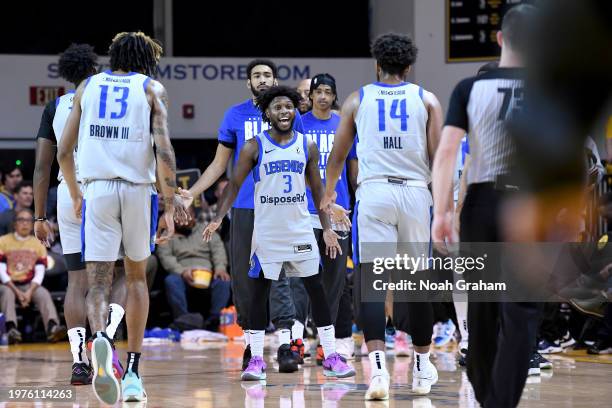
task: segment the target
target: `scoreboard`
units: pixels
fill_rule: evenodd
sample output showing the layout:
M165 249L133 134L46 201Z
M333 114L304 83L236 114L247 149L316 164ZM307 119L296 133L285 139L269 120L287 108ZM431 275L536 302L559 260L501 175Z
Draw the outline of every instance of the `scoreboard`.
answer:
M478 61L494 60L499 58L500 50L496 38L496 34L501 28L501 24L504 13L511 7L525 2L524 0L446 0L446 52L447 62Z

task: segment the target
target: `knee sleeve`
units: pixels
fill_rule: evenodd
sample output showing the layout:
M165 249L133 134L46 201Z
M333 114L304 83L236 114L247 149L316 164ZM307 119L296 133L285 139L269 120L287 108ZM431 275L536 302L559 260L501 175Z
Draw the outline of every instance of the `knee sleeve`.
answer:
M81 253L75 253L71 254L65 254L64 257L65 263L66 261L67 270L72 271L82 270L86 269L86 264L82 260Z

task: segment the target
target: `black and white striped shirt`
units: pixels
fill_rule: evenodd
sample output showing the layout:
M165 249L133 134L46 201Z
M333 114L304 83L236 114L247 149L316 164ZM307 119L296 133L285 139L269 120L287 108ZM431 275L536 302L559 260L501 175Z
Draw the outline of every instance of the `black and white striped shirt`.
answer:
M468 172L468 184L494 182L499 175L508 174L510 170L511 158L515 148L506 128L506 121L515 110L521 107L523 96L523 84L524 70L519 68L498 68L481 75L464 79L455 88L451 96L445 125L454 126L465 130L468 134L468 140L471 159L470 168Z

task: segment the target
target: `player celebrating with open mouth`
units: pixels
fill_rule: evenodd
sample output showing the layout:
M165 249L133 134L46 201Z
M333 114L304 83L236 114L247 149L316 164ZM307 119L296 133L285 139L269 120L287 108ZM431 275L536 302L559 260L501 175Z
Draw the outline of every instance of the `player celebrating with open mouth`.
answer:
M324 375L332 377L349 377L355 375L354 369L336 352L334 327L319 274L319 251L310 220L306 195L306 182L310 187L316 203L323 197L323 189L319 169L319 152L316 144L300 133L292 130L295 112L300 100L299 94L291 88L280 86L271 88L257 98L257 104L265 121L271 123L271 128L248 141L242 149L234 175L219 202L217 217L208 225L203 234L204 240L209 240L232 204L244 180L251 172L255 182L255 217L251 253L252 257L249 275L255 282L251 305L251 328L250 332L252 357L242 375L242 380L261 380L266 378L263 354L265 328L268 322L267 305L271 281L278 279L282 267L288 276L301 277L312 304L313 315L324 352ZM330 218L327 214L319 213L327 253L333 258L341 251L337 235L331 228ZM339 210L340 222L349 222L344 212Z

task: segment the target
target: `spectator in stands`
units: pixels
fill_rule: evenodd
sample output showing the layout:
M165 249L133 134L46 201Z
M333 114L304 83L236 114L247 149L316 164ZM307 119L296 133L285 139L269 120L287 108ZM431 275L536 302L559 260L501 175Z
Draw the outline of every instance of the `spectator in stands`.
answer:
M41 286L44 278L47 259L46 249L33 235L33 212L27 208L17 211L14 223L14 232L0 237L0 277L2 284L0 288L0 309L6 316L6 321L9 343L16 343L21 341L21 334L17 329L16 301L24 308L30 306L32 302L36 305L42 316L48 341L55 342L64 339L66 335L66 328L60 324L57 311L48 290Z
M193 207L188 209L191 219L188 224L182 226L176 225L176 234L167 244L158 246L157 255L161 264L169 274L165 279L166 295L173 314L175 321L182 316L189 314L187 298L188 294L198 296L205 290L210 290L211 304L209 315L203 327L208 330L214 331L218 330L221 309L227 305L230 297L230 277L227 271L227 255L223 243L217 233L209 243L202 242L202 233L207 223L196 221ZM210 283L201 283L202 279ZM207 278L201 277L207 274Z
M0 213L8 210L13 209L15 202L13 195L18 184L22 182L23 176L20 168L16 166L10 167L2 171L2 186L0 186Z
M32 184L26 181L22 181L15 187L13 196L14 202L14 207L0 214L0 235L4 235L12 231L13 223L16 213L23 209L31 209L33 201L33 191Z

